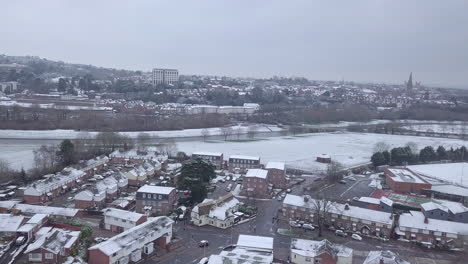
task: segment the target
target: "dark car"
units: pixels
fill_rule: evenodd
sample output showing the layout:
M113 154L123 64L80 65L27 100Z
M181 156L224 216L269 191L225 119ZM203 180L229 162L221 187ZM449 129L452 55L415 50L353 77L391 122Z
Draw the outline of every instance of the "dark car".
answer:
M198 245L200 247L205 247L209 246L209 242L206 240L201 240Z

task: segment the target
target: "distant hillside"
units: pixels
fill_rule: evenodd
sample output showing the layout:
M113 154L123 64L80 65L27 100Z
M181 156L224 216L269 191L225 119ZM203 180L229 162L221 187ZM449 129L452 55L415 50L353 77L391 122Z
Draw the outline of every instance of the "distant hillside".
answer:
M66 77L83 76L89 74L93 76L95 80L112 80L115 78L123 78L134 75L138 72L136 71L123 70L101 67L97 67L92 65L76 64L50 60L36 56L16 56L0 55L0 64L8 64L15 63L28 66L29 70L37 76L49 78L61 77L62 76Z

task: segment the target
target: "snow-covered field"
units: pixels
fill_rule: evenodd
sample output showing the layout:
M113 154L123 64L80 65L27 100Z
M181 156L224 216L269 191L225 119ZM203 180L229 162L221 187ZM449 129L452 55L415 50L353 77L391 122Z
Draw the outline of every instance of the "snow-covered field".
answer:
M93 136L99 132L89 132L70 130L0 130L0 138L5 139L74 139L82 136L85 134ZM148 131L126 132L118 132L133 138L137 138L140 133L145 133L152 137L168 138L189 137L198 137L202 136L202 129L184 129L186 130L162 131ZM281 131L282 129L276 126L266 125L256 125L257 132L268 132ZM232 126L233 134L237 131L242 134L246 134L250 128L246 126ZM222 135L221 128L208 128L209 136Z
M326 168L326 164L319 163L315 161L316 157L322 154L326 154L330 155L332 159L339 162L348 167L349 167L369 162L375 143L382 141L390 145L391 147L402 146L409 142L414 142L421 148L428 145L437 146L442 145L446 147L458 147L462 145L468 145L468 142L460 140L452 139L422 137L395 135L369 134L359 133L337 133L324 133L310 134L293 137L276 137L263 140L248 142L224 142L220 141L210 142L182 142L178 143L178 149L190 153L197 151L204 151L223 152L226 160L231 155L238 154L245 155L260 156L262 164L269 161L282 161L286 162L287 166L312 171L322 170Z
M468 134L468 123L454 122L448 123L450 122L440 122L442 123L424 124L415 124L402 126L405 128L414 131L428 133L432 132L437 133L460 134Z
M393 135L337 132L335 133L320 133L295 136L273 137L255 141L230 142L218 141L185 141L177 142L177 149L189 153L198 151L223 152L226 160L230 155L238 154L245 155L260 156L262 164L269 161L284 161L290 167L313 171L324 170L326 165L314 161L318 155L327 154L333 159L349 167L369 162L375 143L383 141L392 147L403 146L410 141L417 144L419 148L429 145L436 147L442 145L448 148L452 147L468 146L468 142L455 139ZM33 144L32 140L17 140L22 142L16 144L14 140L0 140L0 159L6 159L15 168L23 167L28 168L32 165L33 157L32 150L39 147L42 141L38 140ZM1 143L6 141L7 145Z

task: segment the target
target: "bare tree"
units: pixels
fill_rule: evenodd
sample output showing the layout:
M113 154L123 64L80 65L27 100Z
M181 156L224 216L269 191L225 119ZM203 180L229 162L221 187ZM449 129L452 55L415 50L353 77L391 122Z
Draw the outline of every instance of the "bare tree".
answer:
M234 134L236 135L237 139L238 141L240 137L240 136L242 133L242 128L241 126L237 126L234 130Z
M330 182L335 182L340 181L343 175L344 166L338 162L334 161L333 161L327 165L326 176L327 180Z
M227 127L223 127L221 128L221 132L223 136L225 141L227 141L228 136L229 137L233 134L233 130L232 127L228 126Z
M137 140L137 150L140 151L146 151L147 149L146 145L150 140L151 138L149 134L142 132L138 134L137 137L136 142Z
M419 149L417 143L411 141L406 143L405 147L408 147L411 151L412 155L417 154L419 153Z
M465 139L467 135L468 129L468 122L464 121L463 121L460 128L460 132L462 139Z
M318 236L321 237L323 228L326 223L329 216L330 211L333 206L333 202L328 199L323 195L319 195L318 199L312 199L307 194L304 198L305 202L309 201L314 212L314 219L316 224L318 228Z
M204 127L201 131L201 134L203 138L203 141L206 142L207 137L211 136L210 135L210 133L209 129L205 128Z
M253 126L249 126L247 134L248 134L248 137L252 139L255 138L256 133L257 135L258 127L255 125L251 125Z
M390 147L386 142L381 141L376 143L375 144L373 150L374 153L379 152L387 151L391 148Z
M33 150L35 168L40 170L47 171L53 170L58 164L59 162L58 158L56 154L58 150L57 146L53 145L42 145L39 149Z
M158 146L158 152L164 155L166 155L170 157L174 157L177 153L177 146L176 142L172 139L167 139L167 140L159 145Z

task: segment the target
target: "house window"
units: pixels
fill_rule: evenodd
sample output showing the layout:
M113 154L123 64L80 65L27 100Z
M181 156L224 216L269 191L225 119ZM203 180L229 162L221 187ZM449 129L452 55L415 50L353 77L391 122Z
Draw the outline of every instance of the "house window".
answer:
M307 262L311 262L312 261L310 257L306 257L305 260Z
M146 194L144 192L142 195L142 198L146 198Z
M42 259L42 255L39 253L30 253L29 256L30 259Z
M318 264L322 261L321 260L320 258L316 258L314 261L314 263Z
M45 253L45 258L48 259L53 259L53 254L51 253Z

